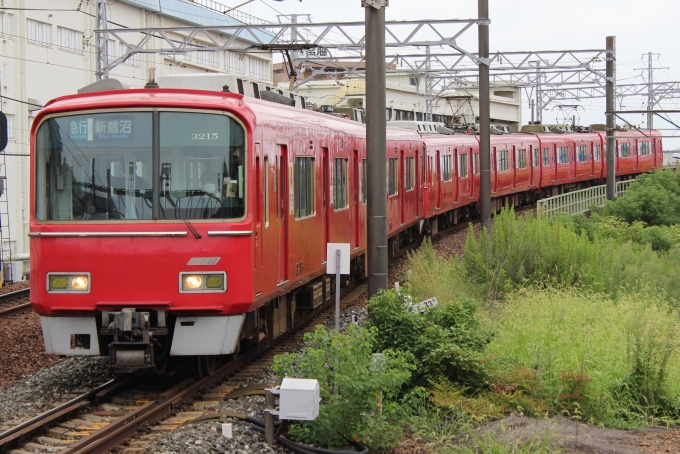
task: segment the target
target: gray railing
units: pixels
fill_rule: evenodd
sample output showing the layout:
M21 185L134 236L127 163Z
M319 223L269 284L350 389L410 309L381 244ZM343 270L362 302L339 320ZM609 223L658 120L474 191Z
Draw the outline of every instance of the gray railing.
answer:
M226 15L243 23L251 25L265 25L271 23L252 15L236 10L229 10L229 7L213 0L183 0L185 1L215 12Z
M603 206L606 199L606 185L602 185L543 199L537 202L537 216L552 218L558 213L575 214L582 213L588 210L593 206ZM617 197L622 196L634 180L621 181L616 183L616 191Z

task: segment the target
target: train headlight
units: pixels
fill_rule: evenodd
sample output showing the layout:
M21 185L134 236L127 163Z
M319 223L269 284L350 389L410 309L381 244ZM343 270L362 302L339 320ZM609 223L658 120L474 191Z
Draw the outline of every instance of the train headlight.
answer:
M180 293L195 293L222 293L227 291L227 277L225 272L199 273L190 273L180 273Z
M202 276L198 275L186 275L183 279L183 286L185 290L194 290L202 288L203 282Z
M89 286L89 280L87 276L75 276L71 278L71 288L75 290L87 290Z
M48 273L47 278L47 293L90 293L90 273Z

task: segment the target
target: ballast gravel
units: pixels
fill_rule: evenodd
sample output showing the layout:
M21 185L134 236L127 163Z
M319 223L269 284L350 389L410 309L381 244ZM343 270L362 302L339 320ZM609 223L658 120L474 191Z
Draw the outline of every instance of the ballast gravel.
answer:
M10 386L0 392L0 423L24 418L29 418L44 412L62 402L70 400L69 393L83 393L111 378L108 365L108 358L94 357L73 357L38 372L21 381Z

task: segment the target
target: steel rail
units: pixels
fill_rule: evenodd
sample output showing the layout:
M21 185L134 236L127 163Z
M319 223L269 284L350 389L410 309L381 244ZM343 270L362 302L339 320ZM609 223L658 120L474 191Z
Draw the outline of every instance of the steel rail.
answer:
M25 289L0 295L0 303L4 303L9 302L13 300L30 296L30 289ZM2 318L22 312L30 309L30 302L24 303L8 308L0 309L0 318Z
M332 308L333 299L330 299L299 320L290 330L276 338L269 346L259 346L247 351L236 359L222 366L210 376L197 381L189 380L164 393L159 400L149 402L111 422L110 424L60 451L59 454L83 454L104 452L137 434L140 427L152 424L171 413L174 406L199 394L199 390L211 387L249 365L262 356L273 351L275 347L281 345L292 336Z
M91 404L91 401L100 399L110 392L119 387L125 379L116 378L105 383L69 401L31 419L11 428L0 434L0 453L8 446L41 430L46 426L58 420L64 416L77 411Z

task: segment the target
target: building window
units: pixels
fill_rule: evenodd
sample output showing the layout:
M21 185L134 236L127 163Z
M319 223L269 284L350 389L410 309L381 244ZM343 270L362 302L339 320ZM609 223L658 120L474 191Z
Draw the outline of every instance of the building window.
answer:
M558 151L559 157L559 164L565 164L569 163L569 160L568 147L560 147Z
M78 53L82 53L83 42L83 33L78 31L63 27L57 26L57 47L62 50Z
M135 54L130 54L126 60L121 63L123 64L135 67L140 67L140 59L138 53L133 53ZM119 49L120 51L118 55L123 57L128 51L128 46L121 42L119 45Z
M526 150L524 149L519 149L517 152L517 169L524 169L527 167L526 156Z
M508 156L508 150L502 150L497 152L497 170L500 171L506 171L509 169Z
M348 188L347 179L348 158L334 158L334 170L333 193L333 206L336 210L346 208L348 205L348 193L347 195Z
M417 77L409 77L409 83L411 86L415 86L418 87L419 85L420 79Z
M444 155L442 158L442 181L451 181L452 179L452 159L451 155Z
M533 148L533 163L532 163L534 167L538 167L540 164L540 158L539 154L540 150L539 148Z
M10 140L14 140L15 138L14 119L14 115L12 114L6 114L7 120L8 139Z
M215 68L219 66L219 60L218 55L216 51L197 51L197 63L202 64L208 66L215 67ZM207 47L203 44L197 44L198 47Z
M474 153L473 156L473 171L474 175L479 175L479 153Z
M245 74L245 59L241 57L241 54L239 53L227 51L225 55L225 69L233 73L241 74Z
M628 157L630 157L630 143L621 143L619 149L619 156L623 158Z
M367 204L367 159L363 159L362 161L361 174L362 172L361 179L361 200L363 204Z
M459 176L462 178L466 178L468 174L468 155L466 154L460 154L459 157Z
M117 48L116 43L114 40L108 40L107 43L107 48L106 48L109 61L113 60L113 59L117 58L117 54L116 52Z
M549 166L550 164L550 149L548 148L543 148L542 150L543 162L543 166Z
M405 179L406 191L409 191L413 189L415 185L415 157L407 157L405 165L405 173L406 171Z
M27 19L27 39L28 43L47 47L51 46L51 24L45 23L31 19Z
M587 148L584 144L583 146L579 146L577 150L577 161L580 162L586 162L587 160Z
M295 157L295 189L295 215L296 219L302 218L314 215L314 202L315 198L314 183L314 157ZM268 162L266 162L265 168L265 172L267 172ZM267 173L265 173L266 180Z
M594 161L600 161L601 159L601 146L599 145L594 145Z
M7 39L12 39L12 29L13 15L5 12L0 12L0 36Z
M398 158L390 158L388 161L388 195L391 196L398 194L398 184L399 180L398 165Z
M646 156L650 154L650 143L648 142L641 142L639 145L639 155L642 156Z
M249 76L256 79L265 80L270 80L272 79L269 61L259 59L250 57L249 60Z

